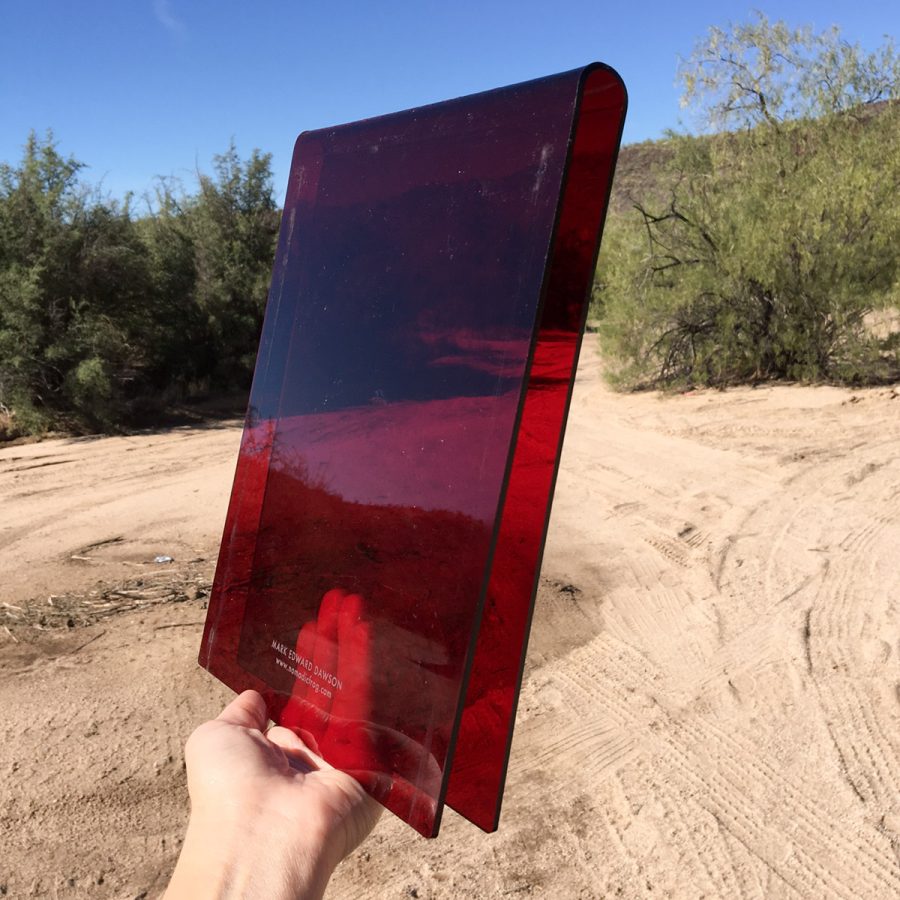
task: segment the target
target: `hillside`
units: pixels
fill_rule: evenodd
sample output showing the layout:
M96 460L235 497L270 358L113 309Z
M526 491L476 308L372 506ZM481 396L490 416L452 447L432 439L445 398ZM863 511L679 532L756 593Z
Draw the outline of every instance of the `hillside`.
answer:
M610 213L621 213L632 209L634 202L646 202L652 199L663 199L665 195L665 168L673 156L672 146L662 139L627 145L621 148L618 159L610 203Z

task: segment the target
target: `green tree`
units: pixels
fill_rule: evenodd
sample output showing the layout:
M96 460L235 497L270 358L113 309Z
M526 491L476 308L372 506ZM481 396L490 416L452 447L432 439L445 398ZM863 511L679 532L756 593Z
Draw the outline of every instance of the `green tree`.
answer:
M897 350L876 339L869 325L872 313L895 303L900 264L900 214L895 200L900 184L900 112L894 101L900 93L900 63L890 43L871 55L842 40L835 29L818 34L759 17L755 22L727 30L713 29L680 69L686 103L692 106L707 129L725 129L709 136L670 135L669 201L637 201L632 214L613 218L602 262L609 268L601 294L603 342L620 384L722 384L765 377L862 381L891 376L897 363Z
M191 197L187 196L179 183L160 178L155 189L150 212L135 223L147 253L150 276L146 306L151 312L144 326L149 379L159 403L163 404L188 394L197 383L208 382L208 360L205 348L209 342L209 331L206 320L196 301L196 254L194 236L190 220Z
M214 176L200 175L198 192L190 196L175 182L160 180L147 215L135 219L129 198L122 204L96 193L80 179L84 165L60 153L50 133L43 139L30 135L19 166L0 165L0 430L39 431L52 427L79 430L111 430L158 413L170 402L192 392L226 392L249 385L264 308L278 223L269 156L256 151L244 162L232 146L214 161Z
M83 164L59 154L51 134L42 140L31 134L19 166L0 165L0 403L15 411L19 427L30 431L61 424L71 427L104 427L115 421L129 391L139 353L131 334L148 284L144 250L138 238L127 206L93 196L78 178Z
M248 160L242 162L233 143L226 152L214 158L214 175L199 175L199 194L189 206L189 220L195 255L195 296L197 307L207 323L208 339L203 348L203 366L221 386L247 387L251 378L267 295L280 216L274 196L271 168L271 155L254 150Z

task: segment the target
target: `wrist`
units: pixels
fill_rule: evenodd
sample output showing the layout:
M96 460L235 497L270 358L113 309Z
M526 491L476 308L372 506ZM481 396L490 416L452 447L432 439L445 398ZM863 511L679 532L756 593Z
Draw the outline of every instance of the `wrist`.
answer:
M325 836L312 825L299 834L296 823L271 810L261 810L232 817L193 809L180 856L165 899L178 900L183 897L193 900L264 897L268 900L290 899L315 900L322 897L329 878L336 864Z

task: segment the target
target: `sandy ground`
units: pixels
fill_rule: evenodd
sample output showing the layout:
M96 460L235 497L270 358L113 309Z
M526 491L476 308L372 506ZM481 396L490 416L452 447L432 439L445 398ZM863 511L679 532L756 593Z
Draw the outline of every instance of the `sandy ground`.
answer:
M884 898L900 895L900 455L900 396L890 388L862 391L784 386L672 396L616 396L605 388L591 347L583 356L548 542L500 831L487 837L448 810L439 839L428 843L387 814L367 843L337 871L331 898L477 897ZM151 898L161 893L176 857L187 814L181 746L194 726L220 709L229 692L195 665L205 602L239 439L237 424L118 438L64 440L0 449L0 896Z

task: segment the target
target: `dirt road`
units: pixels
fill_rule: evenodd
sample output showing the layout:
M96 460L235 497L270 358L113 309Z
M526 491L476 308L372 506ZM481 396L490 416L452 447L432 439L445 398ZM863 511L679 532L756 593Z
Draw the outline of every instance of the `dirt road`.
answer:
M370 840L338 871L329 896L336 898L476 897L879 898L900 895L900 395L890 388L861 391L785 386L680 395L615 395L604 387L593 347L583 354L547 548L500 831L487 837L448 811L440 837L429 843L386 814ZM49 441L0 451L0 895L61 897L155 897L162 891L178 850L187 812L180 748L194 726L219 710L228 693L195 665L205 601L240 435L237 424L118 438Z

